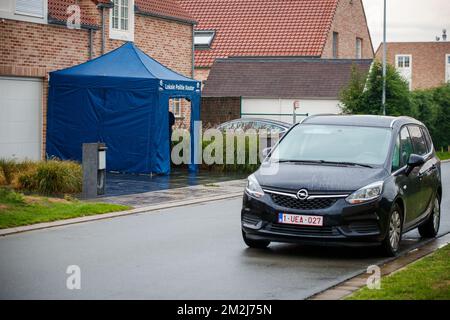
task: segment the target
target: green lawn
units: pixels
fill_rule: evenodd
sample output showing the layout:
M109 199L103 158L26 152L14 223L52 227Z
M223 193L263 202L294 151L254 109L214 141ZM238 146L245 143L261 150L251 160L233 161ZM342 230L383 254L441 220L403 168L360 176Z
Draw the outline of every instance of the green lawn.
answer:
M381 279L381 290L371 290L366 287L358 291L347 299L358 300L450 300L450 245L447 246L395 273Z
M58 220L92 215L126 210L131 208L125 206L112 204L85 202L77 200L68 200L57 198L51 198L35 196L27 196L4 189L0 189L0 229Z
M450 152L437 152L437 156L442 160L446 160L450 159Z

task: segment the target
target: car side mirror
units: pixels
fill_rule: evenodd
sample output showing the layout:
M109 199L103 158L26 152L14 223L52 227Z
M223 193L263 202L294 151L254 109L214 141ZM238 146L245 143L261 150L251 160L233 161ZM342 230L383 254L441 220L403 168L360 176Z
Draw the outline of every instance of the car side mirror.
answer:
M270 148L267 148L263 149L262 154L263 158L266 158L270 153L272 149L273 148L268 147Z
M411 154L409 157L407 164L406 173L406 175L409 175L414 168L422 165L426 162L425 161L424 157L421 156L416 154Z

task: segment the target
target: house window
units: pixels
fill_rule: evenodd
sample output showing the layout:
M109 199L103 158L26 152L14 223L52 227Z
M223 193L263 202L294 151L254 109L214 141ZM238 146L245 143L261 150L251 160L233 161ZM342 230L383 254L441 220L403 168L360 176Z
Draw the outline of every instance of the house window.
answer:
M399 54L395 56L395 65L397 70L402 77L407 81L409 85L409 89L411 90L412 86L412 55L400 54Z
M182 102L181 104L182 99L180 98L175 98L171 100L171 111L173 112L174 116L179 118L180 117L182 116L182 112L181 108Z
M202 30L200 31L195 31L194 36L194 46L197 48L210 48L215 35L215 31L209 30Z
M35 17L44 18L45 6L45 0L16 0L15 5L15 12L16 14L32 16Z
M338 58L339 37L339 33L337 32L333 32L333 50L333 58Z
M134 41L134 0L113 0L114 7L111 9L110 20L110 38L115 39L127 41Z
M357 59L361 59L362 57L362 44L363 40L360 38L356 38L356 57Z
M398 55L397 58L397 68L409 68L410 66L410 56L406 55Z

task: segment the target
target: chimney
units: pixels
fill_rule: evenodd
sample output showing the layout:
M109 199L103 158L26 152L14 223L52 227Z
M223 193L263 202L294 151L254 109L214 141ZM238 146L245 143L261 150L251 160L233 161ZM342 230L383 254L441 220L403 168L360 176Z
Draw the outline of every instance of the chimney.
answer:
M445 41L447 40L447 33L446 35L447 30L445 29L443 29L442 40Z

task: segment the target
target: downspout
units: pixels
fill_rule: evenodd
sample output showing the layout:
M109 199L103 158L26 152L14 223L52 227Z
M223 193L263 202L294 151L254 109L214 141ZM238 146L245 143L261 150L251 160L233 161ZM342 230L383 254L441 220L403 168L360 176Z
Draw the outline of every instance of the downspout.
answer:
M104 11L104 7L105 6L101 5L101 55L103 55L105 51L105 22Z
M195 74L195 41L194 43L195 32L194 27L195 29L195 24L192 24L192 77L194 80Z
M88 43L89 51L89 59L90 61L93 57L93 29L91 28L87 31L89 31L89 45Z
M105 9L113 8L114 7L114 3L112 2L108 2L110 3L100 3L96 6L101 10L101 54L103 55L105 52L105 42L106 44L105 35Z

